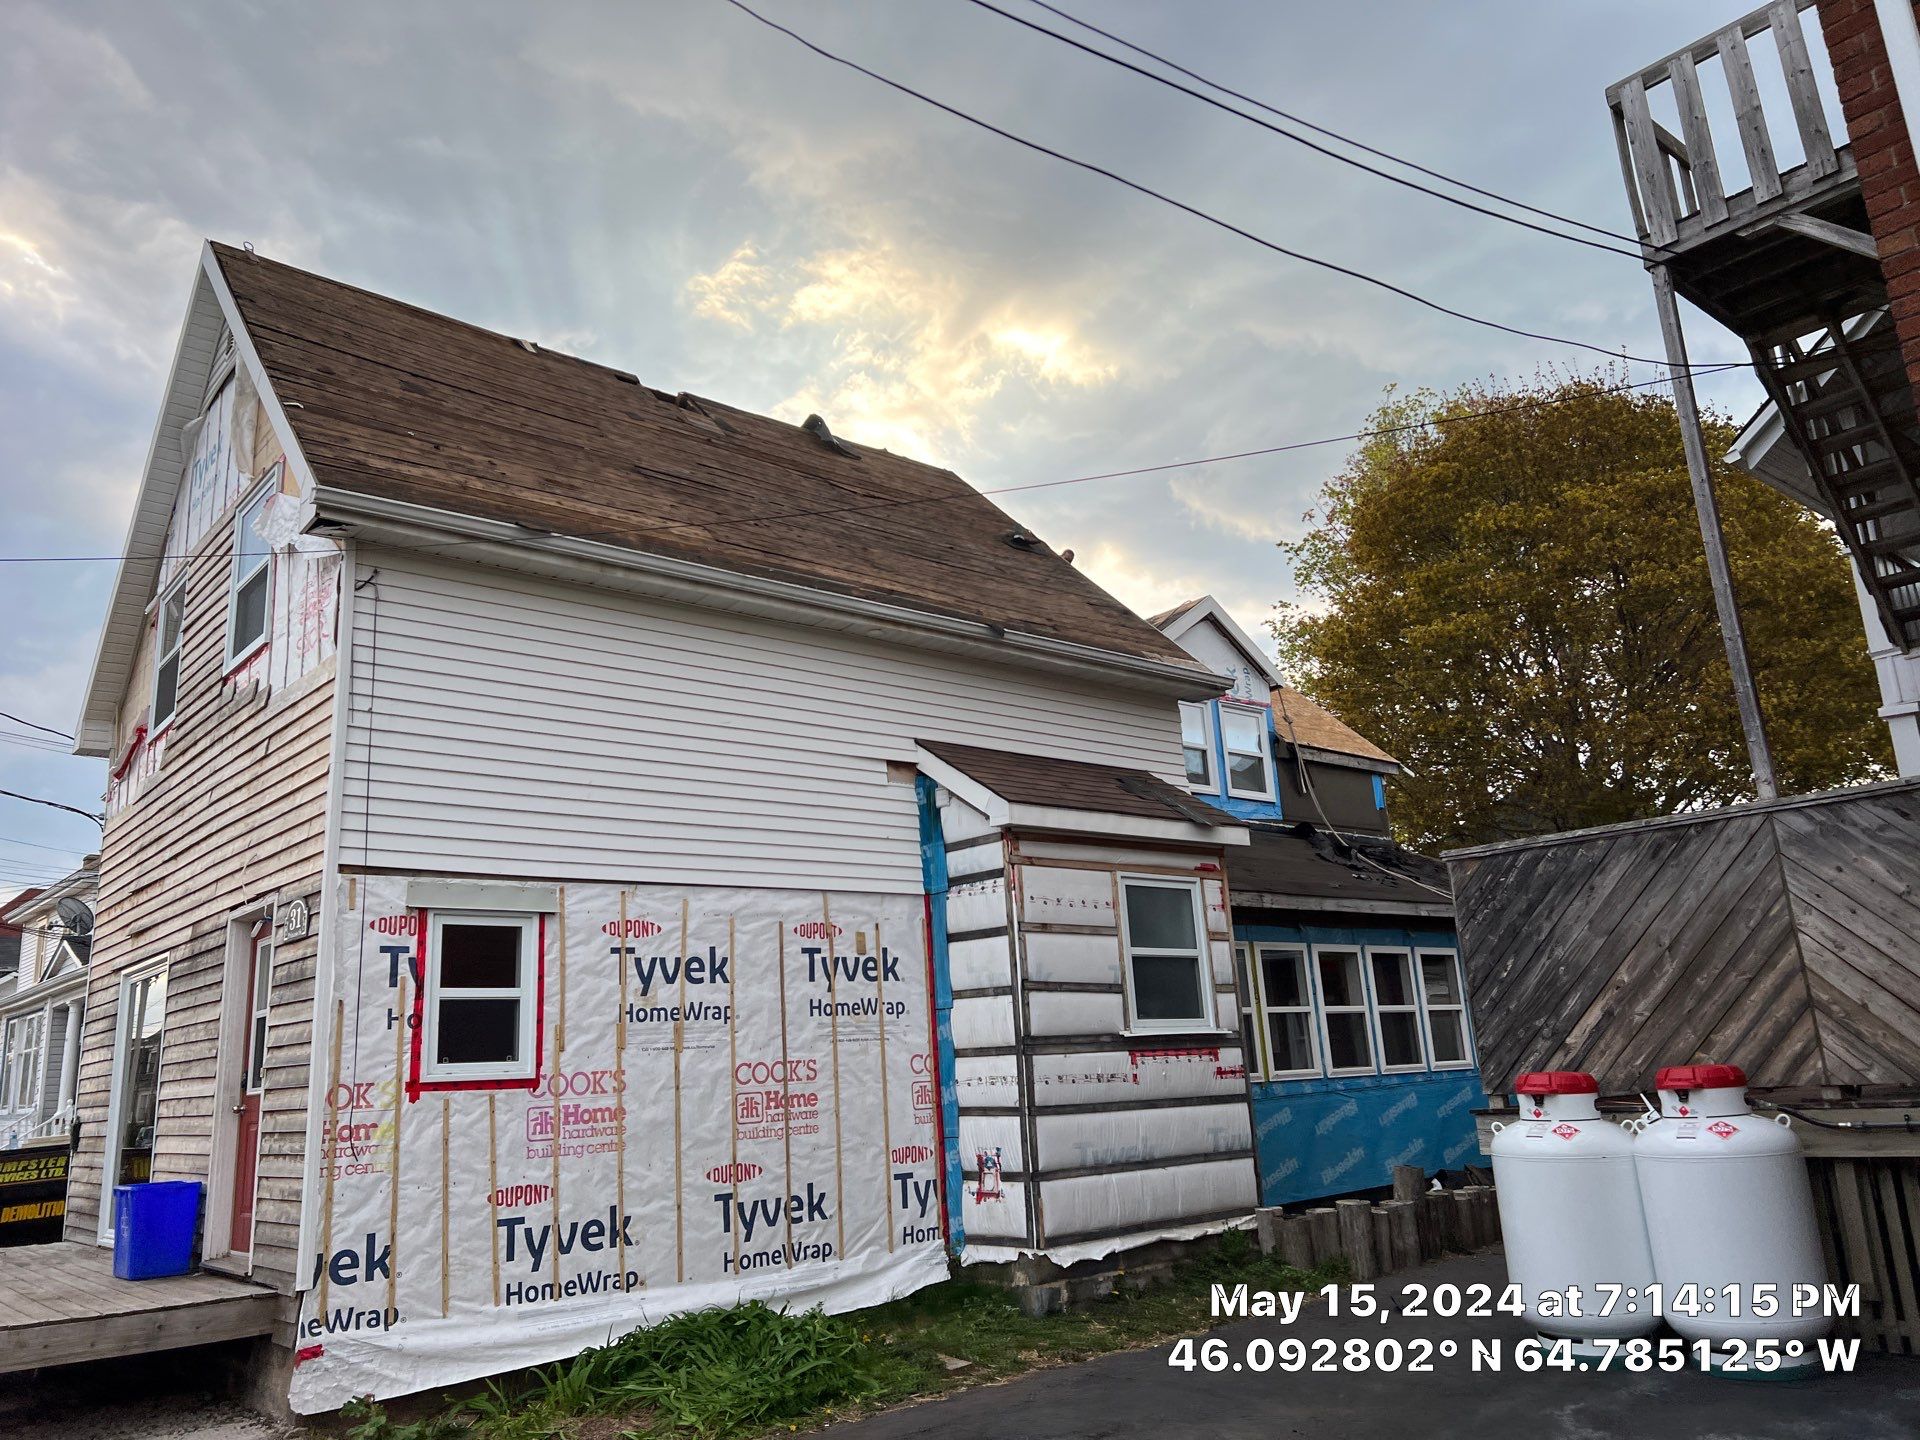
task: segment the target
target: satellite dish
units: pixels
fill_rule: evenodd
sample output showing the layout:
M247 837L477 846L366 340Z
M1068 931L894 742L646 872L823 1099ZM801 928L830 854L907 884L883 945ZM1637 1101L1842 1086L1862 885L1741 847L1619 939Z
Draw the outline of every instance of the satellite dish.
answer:
M93 911L85 902L75 897L70 896L57 901L56 910L61 926L69 935L77 939L83 939L90 936L94 923Z

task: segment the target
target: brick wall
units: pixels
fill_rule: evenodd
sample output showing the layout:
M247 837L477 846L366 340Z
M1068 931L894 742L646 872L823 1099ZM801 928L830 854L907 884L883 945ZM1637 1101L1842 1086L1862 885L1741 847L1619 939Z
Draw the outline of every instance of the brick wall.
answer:
M1912 384L1920 394L1920 171L1895 87L1873 0L1819 0L1818 10L1862 186L1863 197L1886 277L1892 313Z

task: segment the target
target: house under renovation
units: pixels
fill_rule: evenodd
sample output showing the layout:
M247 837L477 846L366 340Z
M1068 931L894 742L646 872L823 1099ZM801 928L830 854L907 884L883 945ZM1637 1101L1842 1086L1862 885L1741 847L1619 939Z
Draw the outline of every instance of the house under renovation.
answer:
M1244 1221L1256 1198L1232 960L1227 867L1248 827L1184 790L1178 702L1214 698L1229 685L947 471L701 399L228 248L207 247L194 286L80 722L78 750L111 766L64 1245L21 1251L56 1285L113 1243L115 1186L165 1178L203 1182L202 1273L168 1283L166 1327L123 1314L86 1332L94 1354L260 1334L281 1396L305 1413L559 1358L680 1309L749 1299L846 1309L945 1277L950 1254L1073 1261ZM70 1316L0 1316L0 1367L78 1354Z
M1764 713L1745 673L1738 609L1724 575L1710 469L1684 371L1674 384L1755 779L1756 803L1454 852L1449 856L1484 1071L1497 1088L1522 1071L1584 1069L1627 1105L1662 1065L1719 1060L1744 1067L1758 1100L1801 1118L1831 1278L1861 1287L1862 1313L1841 1326L1884 1349L1919 1354L1920 1137L1910 1121L1920 1096L1920 706L1920 427L1914 397L1920 374L1920 171L1920 34L1912 5L1846 0L1785 0L1744 16L1617 83L1608 93L1626 181L1673 361L1686 359L1676 295L1746 342L1771 403L1741 437L1733 459L1830 519L1853 562L1902 779L1795 798L1775 794Z
M1444 866L1395 844L1389 833L1385 781L1402 771L1395 759L1286 683L1266 654L1210 595L1154 617L1154 623L1208 669L1230 676L1234 685L1219 699L1181 703L1187 788L1195 797L1230 812L1248 826L1249 843L1228 852L1227 867L1262 1205L1284 1205L1386 1186L1396 1165L1416 1165L1428 1172L1460 1167L1476 1148L1473 1112L1484 1103Z

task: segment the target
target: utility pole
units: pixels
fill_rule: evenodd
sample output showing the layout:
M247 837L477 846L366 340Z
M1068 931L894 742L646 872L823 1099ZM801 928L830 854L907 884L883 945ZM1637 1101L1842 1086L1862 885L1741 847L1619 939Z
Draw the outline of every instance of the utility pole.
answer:
M1779 796L1775 772L1727 558L1724 535L1703 435L1675 293L1666 265L1649 265L1663 338L1672 376L1674 399L1719 622L1728 659L1737 709L1745 738L1758 800L1771 800Z

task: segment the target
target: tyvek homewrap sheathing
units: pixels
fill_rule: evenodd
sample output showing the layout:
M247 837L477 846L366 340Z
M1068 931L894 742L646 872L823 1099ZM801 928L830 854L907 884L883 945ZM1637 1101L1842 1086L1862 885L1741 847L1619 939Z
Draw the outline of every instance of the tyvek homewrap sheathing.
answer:
M421 1082L418 1043L426 919L419 882L385 876L344 878L324 963L332 965L326 1106L311 1137L322 1152L316 1266L302 1300L291 1401L302 1414L333 1408L356 1394L395 1395L568 1356L675 1313L756 1298L787 1308L848 1309L882 1302L944 1278L922 904L918 897L601 885L553 887L540 923L538 1083L442 1089ZM458 886L439 885L435 903L458 897Z

